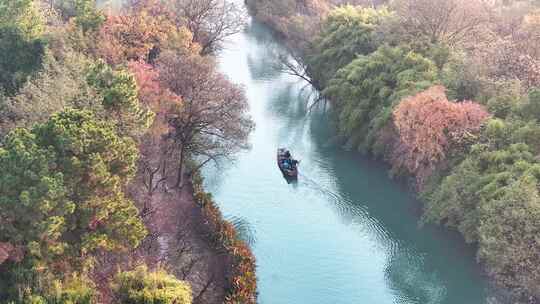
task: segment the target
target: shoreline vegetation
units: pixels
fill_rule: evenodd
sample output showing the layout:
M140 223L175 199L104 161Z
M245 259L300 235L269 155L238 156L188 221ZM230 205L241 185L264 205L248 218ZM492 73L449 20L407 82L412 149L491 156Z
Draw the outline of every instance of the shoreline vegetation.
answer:
M247 244L239 237L233 225L225 220L210 195L205 193L198 173L207 163L231 157L240 150L249 148L247 138L253 128L244 91L218 71L215 58L226 38L242 30L245 19L243 9L223 0L131 0L118 12L97 8L94 0L0 0L0 127L0 273L0 303L80 303L174 303L178 304L257 303L256 260Z
M251 15L274 30L288 48L286 54L276 50L274 55L284 72L297 76L319 91L318 101L330 104L329 111L337 131L335 142L341 143L345 149L354 150L385 161L391 166L390 176L405 180L419 196L424 205L422 222L439 224L460 232L466 242L476 245L478 261L495 284L510 293L514 303L539 303L540 299L540 161L540 32L540 9L536 1L395 0L391 1L335 0L244 0Z

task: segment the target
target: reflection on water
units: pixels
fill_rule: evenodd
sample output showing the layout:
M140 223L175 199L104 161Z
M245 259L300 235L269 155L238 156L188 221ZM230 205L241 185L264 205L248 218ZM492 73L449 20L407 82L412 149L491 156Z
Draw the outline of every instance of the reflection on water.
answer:
M418 204L410 194L388 178L385 166L328 144L333 135L325 114L320 110L306 116L305 100L300 91L304 84L276 70L271 48L279 47L266 28L256 23L251 23L244 32L234 37L220 58L221 69L234 81L244 85L257 128L250 138L252 149L239 155L235 163L223 164L221 169L208 168L205 173L207 189L212 192L227 217L241 220L237 226L251 243L257 258L260 295L260 303L336 304L355 303L486 304L486 285L475 262L473 250L465 245L458 235L430 226L418 228ZM275 152L277 147L288 147L301 162L298 183L288 184L275 164Z

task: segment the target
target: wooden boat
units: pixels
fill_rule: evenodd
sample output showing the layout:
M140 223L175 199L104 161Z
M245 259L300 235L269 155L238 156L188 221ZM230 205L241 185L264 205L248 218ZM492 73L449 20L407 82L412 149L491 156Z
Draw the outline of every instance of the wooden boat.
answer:
M277 163L279 168L285 177L292 178L297 178L298 174L298 161L294 160L291 156L287 156L287 149L281 148L280 147L277 151ZM292 165L288 166L284 165L284 160L286 160L289 159Z

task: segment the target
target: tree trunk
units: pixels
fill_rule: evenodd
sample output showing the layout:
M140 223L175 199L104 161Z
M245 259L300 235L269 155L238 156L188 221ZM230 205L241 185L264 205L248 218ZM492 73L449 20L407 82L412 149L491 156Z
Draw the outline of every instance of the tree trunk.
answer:
M180 188L183 184L183 173L184 155L185 153L183 145L180 151L180 157L177 179L175 186L175 187Z

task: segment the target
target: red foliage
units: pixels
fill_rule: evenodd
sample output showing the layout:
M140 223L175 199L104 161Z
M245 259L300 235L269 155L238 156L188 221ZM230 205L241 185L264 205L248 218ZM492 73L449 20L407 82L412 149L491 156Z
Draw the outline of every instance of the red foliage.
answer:
M470 101L466 101L458 103L448 101L445 92L445 88L441 86L435 86L419 94L404 99L393 112L394 124L398 137L397 143L393 147L391 162L395 170L405 169L416 177L418 187L422 186L430 175L443 164L447 157L448 151L458 149L466 144L479 131L482 124L489 116L488 112L480 105Z
M179 102L180 97L171 92L160 84L159 78L159 72L153 66L142 61L131 61L128 65L130 72L134 74L139 90L139 100L144 104L152 108L155 112L159 112L164 102L168 102L174 100Z
M9 259L10 253L13 249L13 245L12 245L9 243L0 243L0 265Z
M15 246L10 243L0 242L0 265L9 260L17 263L21 262L24 257L24 252L21 246Z

